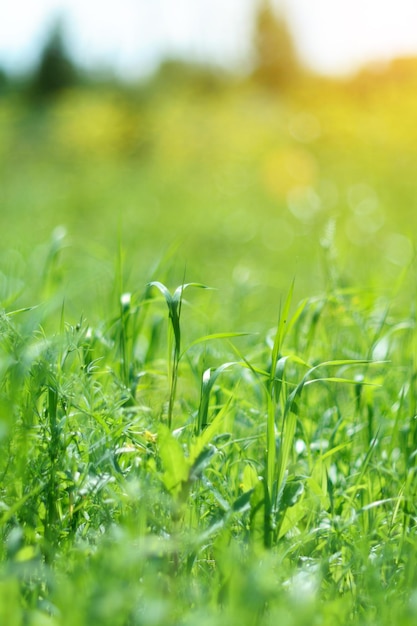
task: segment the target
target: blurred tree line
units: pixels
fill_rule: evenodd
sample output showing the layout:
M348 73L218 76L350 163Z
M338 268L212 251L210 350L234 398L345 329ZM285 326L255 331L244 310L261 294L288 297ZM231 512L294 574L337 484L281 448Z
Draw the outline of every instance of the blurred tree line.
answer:
M300 76L301 68L290 31L283 16L275 10L269 0L258 0L254 15L253 38L253 66L247 78L266 88L277 91L284 91ZM14 80L0 69L0 95L7 93L18 83L21 91L32 101L46 101L75 86L91 86L98 83L97 75L89 75L80 69L72 58L65 41L65 24L59 20L52 28L41 52L38 63L30 74L22 79ZM194 88L209 91L227 82L219 71L208 65L198 65L191 61L183 61L169 59L162 62L152 79L147 82L148 86L156 87L162 84L166 87L183 87L193 82ZM117 77L113 76L109 82L117 83Z
M116 75L102 74L98 71L89 74L76 64L66 43L65 24L59 20L51 29L40 54L38 62L30 74L22 77L11 77L0 66L0 97L17 91L32 103L48 102L63 92L74 87L91 88L101 86L116 88L122 92L132 88L138 92L138 84L130 85L122 82ZM252 36L252 61L244 79L273 94L285 94L309 75L299 58L292 34L282 11L278 10L272 0L255 0ZM241 79L208 64L202 65L195 62L168 58L163 61L152 76L139 82L141 94L153 95L163 91L191 89L200 93L213 93ZM401 61L393 61L382 71L375 72L367 67L347 81L355 91L367 91L369 87L387 79L401 82L417 75L417 64L413 58Z
M64 90L72 87L78 84L81 80L80 71L72 59L65 45L64 34L64 27L62 22L57 22L52 29L42 51L38 65L29 81L29 94L35 98L48 98Z
M291 33L283 15L275 11L270 0L259 0L255 16L254 33L254 43L255 63L253 78L262 85L270 89L279 90L284 90L301 77L302 67L298 57Z

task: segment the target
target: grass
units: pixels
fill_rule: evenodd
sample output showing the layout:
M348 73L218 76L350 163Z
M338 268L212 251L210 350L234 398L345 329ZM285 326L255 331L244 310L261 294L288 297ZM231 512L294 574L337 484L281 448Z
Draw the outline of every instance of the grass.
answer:
M0 254L0 623L12 626L137 626L245 624L252 625L413 624L417 599L416 484L416 360L415 265L413 244L412 130L395 123L414 107L415 90L411 82L390 110L379 103L388 100L394 85L379 86L376 95L359 81L348 85L313 82L280 99L240 86L211 95L175 91L143 102L109 93L71 92L37 112L6 98L0 104L3 209L0 224L8 236L8 248ZM319 135L311 141L302 136L303 120L315 118Z
M274 332L255 336L224 332L194 336L189 348L181 355L180 332L182 310L199 318L181 284L172 295L163 283L149 283L160 291L165 303L151 296L148 285L143 294L123 295L121 315L104 321L100 327L90 327L83 318L73 326L63 318L55 333L42 333L38 310L4 311L1 318L2 516L1 617L6 624L155 624L282 623L412 623L415 598L415 441L414 406L415 350L413 317L399 319L378 299L361 300L354 292L340 290L322 298L307 299L291 313L291 289ZM155 312L168 303L168 319L162 317L155 332ZM173 342L164 340L164 326L174 334ZM196 321L189 323L189 333L197 333ZM126 354L131 368L126 379Z

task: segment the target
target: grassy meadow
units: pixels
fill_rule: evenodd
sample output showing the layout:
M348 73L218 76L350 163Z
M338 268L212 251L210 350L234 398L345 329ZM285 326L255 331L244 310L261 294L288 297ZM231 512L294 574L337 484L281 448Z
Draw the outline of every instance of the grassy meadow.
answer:
M163 73L135 89L107 85L74 88L35 106L14 92L0 98L0 402L0 625L14 626L331 625L413 625L417 609L416 462L417 437L415 232L416 228L417 64L405 59L382 71L369 71L345 82L306 77L279 94L242 80Z

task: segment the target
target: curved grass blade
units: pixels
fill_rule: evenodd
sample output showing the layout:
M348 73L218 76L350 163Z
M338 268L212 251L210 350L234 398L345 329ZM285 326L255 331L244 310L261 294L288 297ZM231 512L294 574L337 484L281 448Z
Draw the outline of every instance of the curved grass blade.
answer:
M208 411L211 391L219 375L228 368L235 365L240 364L240 362L229 362L221 365L212 372L212 367L206 370L203 375L202 382L200 403L198 411L196 432L199 434L205 429L208 423Z
M185 283L176 288L173 295L164 284L158 281L153 281L148 284L148 287L156 287L164 297L168 308L170 326L174 336L174 345L173 350L169 352L169 371L170 387L167 422L170 429L172 426L172 418L177 386L179 361L181 357L181 332L180 321L182 302L182 295L185 290L190 287L209 289L206 285L199 283Z
M218 339L228 339L237 337L248 336L252 334L247 332L222 332L220 333L216 333L203 336L195 340L190 344L187 347L180 355L180 359L193 347L201 343L202 343Z

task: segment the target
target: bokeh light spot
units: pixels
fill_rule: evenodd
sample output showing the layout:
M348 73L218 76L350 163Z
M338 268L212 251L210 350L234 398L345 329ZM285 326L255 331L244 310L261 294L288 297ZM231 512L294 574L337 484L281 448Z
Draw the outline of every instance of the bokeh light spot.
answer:
M409 239L404 235L397 233L392 233L387 236L385 240L385 255L388 260L395 265L403 267L409 264L413 257L413 247Z
M321 201L320 197L314 189L310 187L298 187L290 190L287 196L287 201L288 207L293 215L302 222L308 222L312 220L321 209Z
M288 127L290 133L293 138L302 143L309 143L314 141L320 137L321 133L321 127L317 118L309 112L301 112L291 118Z
M265 186L269 192L283 200L290 190L295 187L303 187L312 186L317 178L318 171L318 167L315 157L309 152L301 148L290 148L270 152L266 157L264 161L262 175Z

